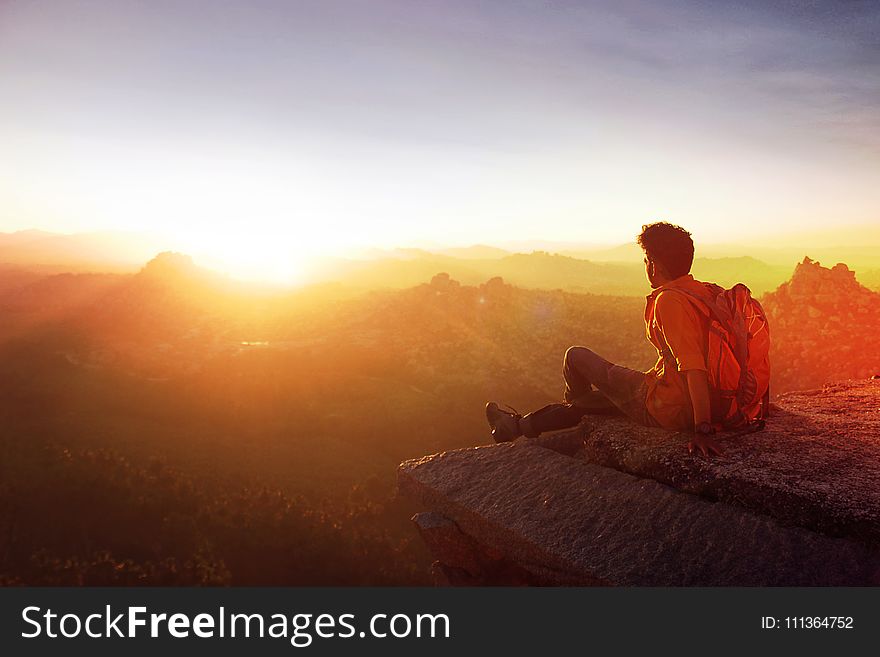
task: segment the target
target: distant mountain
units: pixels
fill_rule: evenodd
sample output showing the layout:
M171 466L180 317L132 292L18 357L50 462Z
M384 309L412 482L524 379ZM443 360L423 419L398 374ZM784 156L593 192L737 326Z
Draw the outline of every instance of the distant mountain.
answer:
M829 263L846 262L850 268L860 273L872 269L880 269L880 231L869 227L847 230L839 235L829 234L814 234L810 237L789 236L785 238L765 239L753 244L734 242L723 244L715 243L697 244L697 260L723 260L747 257L774 268L773 275L777 276L784 269L787 275L779 279L780 283L807 253L817 260ZM582 259L609 262L641 262L642 253L635 241L613 247L591 248L562 248L558 253Z
M785 240L773 241L769 240L764 244L752 246L738 244L720 245L709 245L699 249L700 255L716 258L727 257L737 257L747 254L768 264L794 268L807 253L814 259L831 264L842 262L847 264L852 270L859 272L869 269L880 268L880 242L872 242L870 235L866 235L864 242L855 241L842 244L831 239L799 246Z
M447 248L436 251L437 254L462 259L499 259L512 254L511 252L500 248L483 245L475 245L467 247Z
M113 290L123 285L129 276L122 274L98 273L64 273L45 276L39 276L13 290L8 290L0 298L0 307L17 312L39 313L67 311L97 303Z
M30 229L9 233L0 233L0 248L9 245L13 245L22 244L56 236L55 234L39 230Z
M313 272L313 280L331 280L362 289L411 287L429 279L438 272L446 272L453 278L467 285L474 285L498 276L519 287L550 289L636 296L646 294L646 284L641 265L623 265L616 263L598 263L540 251L527 254L514 254L492 259L464 259L434 254L401 258L388 258L368 261L328 260Z
M880 269L870 269L859 273L859 279L865 286L875 291L880 291Z
M197 282L207 283L225 281L223 277L204 268L196 266L191 256L175 252L167 251L158 254L143 266L136 276L135 280L160 282L175 285L191 285Z
M488 265L484 271L484 277L497 274L515 286L543 289L561 289L569 291L631 296L642 296L648 292L648 288L643 268L640 261L636 264L597 262L539 251L528 254L516 254L502 259L495 265Z
M695 259L692 271L697 279L716 283L725 287L731 287L737 283L745 283L756 296L774 289L788 278L791 267L779 265L770 265L753 257L741 256L739 257L711 258L699 258Z
M477 284L497 275L520 287L638 296L646 294L640 247L633 242L612 247L570 243L547 242L547 249L524 252L487 244L446 248L438 246L364 250L357 258L327 257L311 263L302 283L332 283L356 290L409 287L421 283L442 270L465 284ZM806 248L772 241L757 246L708 244L699 246L694 266L694 276L727 286L744 281L756 295L776 288L806 253L826 263L846 262L869 287L880 289L880 249L873 246L876 231L866 230L866 243L853 246L834 246L842 241L857 238L856 231L845 232L837 241L830 237L817 247ZM0 234L0 270L25 269L40 273L89 272L134 273L155 254L168 248L155 236L117 231L108 231L67 235L32 230ZM0 274L0 295L4 288L3 277L11 285L12 279Z
M141 264L163 249L162 241L149 235L119 231L106 231L76 234L57 234L40 231L22 231L14 233L0 233L0 263L5 263L29 266L63 266L72 271L135 271Z
M649 291L641 258L617 262L601 262L541 251L524 254L510 254L490 259L460 258L408 249L405 256L356 261L340 259L326 260L312 272L312 281L334 281L360 289L411 287L431 278L435 273L444 272L466 285L474 285L498 275L518 287L538 289L561 289L566 291L629 296L643 296ZM788 277L791 267L773 266L750 257L716 259L700 258L695 261L694 272L696 277L728 286L744 281L756 295L774 289Z
M581 259L589 259L599 261L613 262L638 263L642 261L643 255L640 247L634 242L611 247L581 248L564 248L558 252L561 254Z

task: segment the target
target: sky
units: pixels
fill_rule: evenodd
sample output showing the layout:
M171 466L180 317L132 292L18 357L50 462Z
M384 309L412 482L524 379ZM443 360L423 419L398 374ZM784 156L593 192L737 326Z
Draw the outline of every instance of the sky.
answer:
M544 241L610 244L631 241L642 224L662 218L687 226L698 240L719 242L813 231L832 225L880 225L880 3L593 1L189 0L0 0L0 232L31 228L62 232L103 230L150 231L170 238L176 247L282 276L295 275L296 263L307 257L373 247Z

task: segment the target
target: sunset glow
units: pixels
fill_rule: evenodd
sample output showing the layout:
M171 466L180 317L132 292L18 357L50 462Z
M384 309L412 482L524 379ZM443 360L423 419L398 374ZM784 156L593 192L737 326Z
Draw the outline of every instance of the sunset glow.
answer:
M333 652L379 645L409 653L463 647L479 632L497 652L507 643L552 652L567 634L588 647L643 637L647 652L767 639L771 628L801 630L800 637L863 639L873 612L839 596L880 580L880 2L707 0L0 0L0 594L10 588L9 654L36 654L44 641L88 643L95 616L108 636L163 647L168 639L222 641ZM428 600L430 587L597 587L592 606L528 604L458 606L446 593L434 606L392 587L411 587ZM763 605L740 589L814 589L834 586L834 605ZM664 587L711 592L709 605L657 602ZM645 616L612 590L650 587ZM734 586L740 610L717 597Z
M880 118L870 109L879 88L874 51L860 47L876 17L845 13L821 24L809 13L783 16L761 2L739 13L733 6L690 3L620 5L608 2L574 3L548 13L537 3L428 2L416 11L407 3L261 2L205 9L199 2L159 3L4 3L0 11L0 231L35 228L66 233L100 230L150 231L169 244L242 275L289 281L307 258L373 247L542 240L615 244L629 241L643 222L662 217L689 226L700 242L754 239L768 230L782 234L840 224L877 224L880 205Z

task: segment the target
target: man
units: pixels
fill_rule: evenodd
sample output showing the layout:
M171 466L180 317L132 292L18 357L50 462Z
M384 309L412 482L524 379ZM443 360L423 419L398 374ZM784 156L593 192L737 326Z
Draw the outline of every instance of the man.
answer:
M664 221L643 226L638 242L645 254L644 262L647 278L653 291L649 297L645 320L648 338L658 350L659 360L649 372L641 372L611 363L585 347L573 346L566 351L563 367L564 403L548 405L525 416L501 410L495 402L487 403L486 412L492 435L496 442L510 441L522 435L536 437L543 432L559 430L577 425L586 414L624 414L642 425L694 432L687 449L692 452L696 449L707 457L712 454L723 455L723 451L714 439L707 363L706 322L685 294L665 292L676 287L700 296L706 288L689 273L693 262L694 247L690 232Z

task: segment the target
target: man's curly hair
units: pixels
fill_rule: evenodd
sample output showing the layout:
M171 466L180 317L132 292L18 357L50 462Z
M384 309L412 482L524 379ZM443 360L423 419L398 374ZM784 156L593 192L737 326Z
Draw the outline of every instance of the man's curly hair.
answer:
M683 228L666 222L656 222L642 227L642 231L637 238L638 243L650 259L662 266L670 277L674 279L689 273L694 260L694 245L690 233Z

